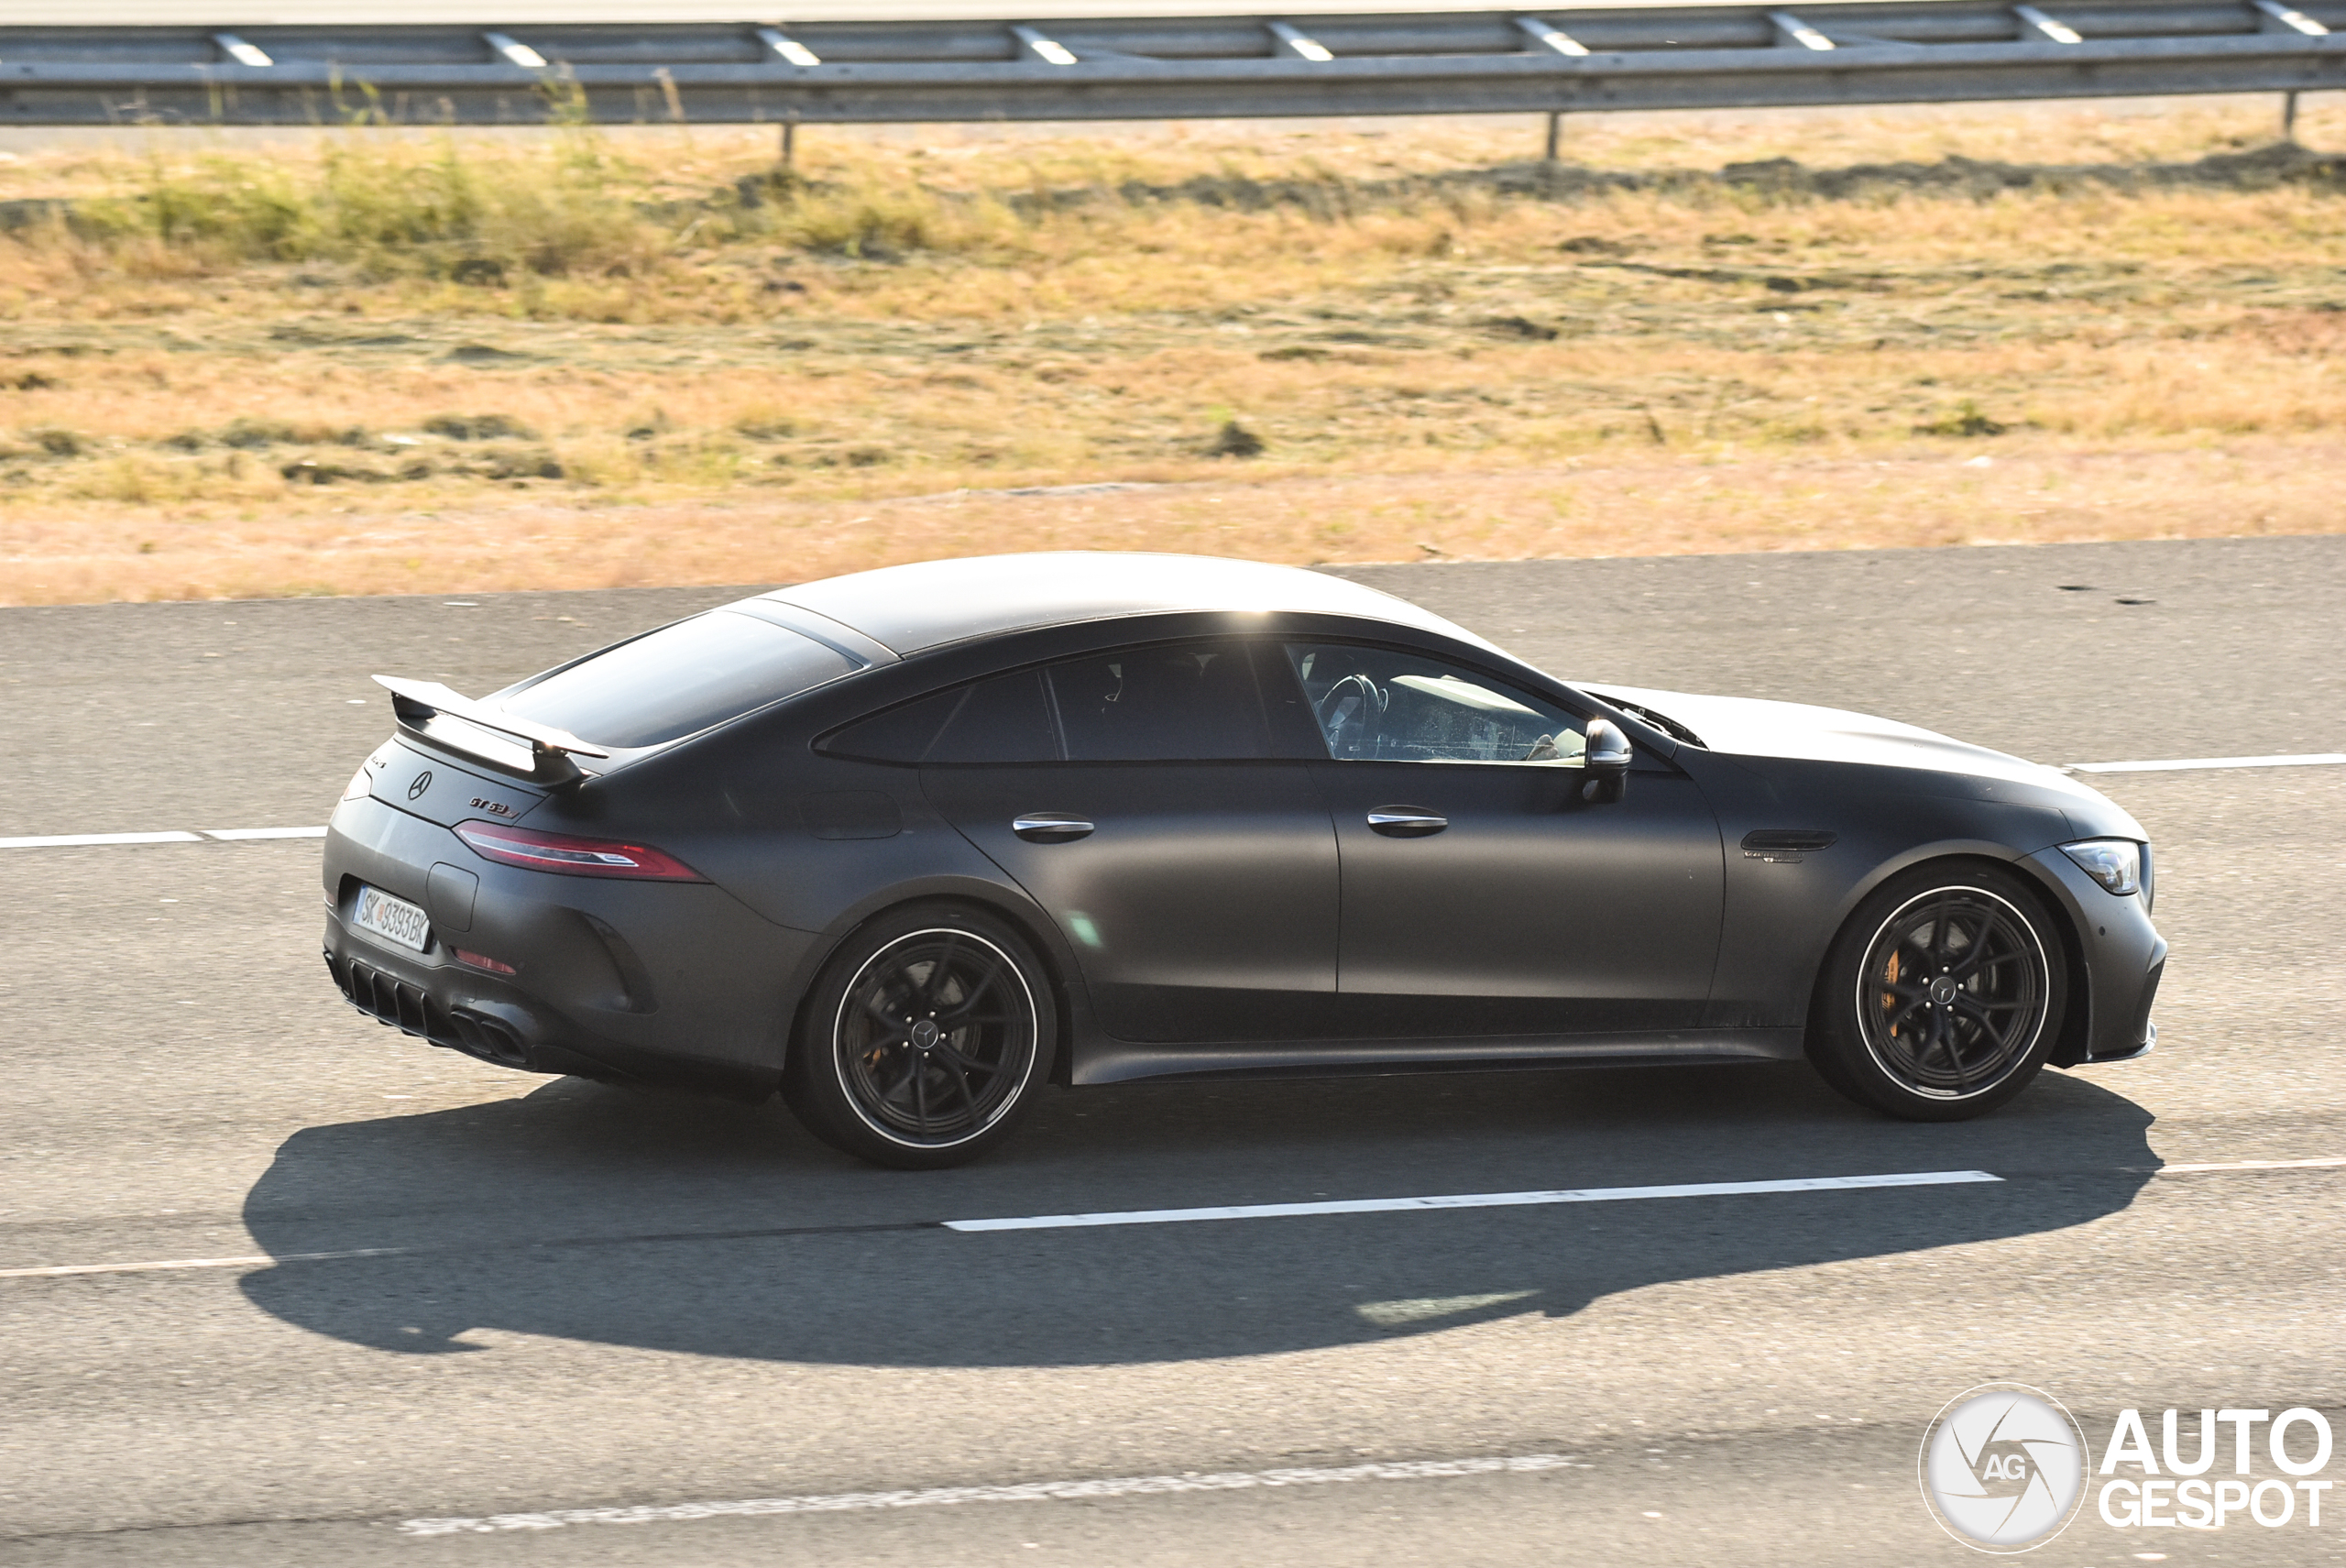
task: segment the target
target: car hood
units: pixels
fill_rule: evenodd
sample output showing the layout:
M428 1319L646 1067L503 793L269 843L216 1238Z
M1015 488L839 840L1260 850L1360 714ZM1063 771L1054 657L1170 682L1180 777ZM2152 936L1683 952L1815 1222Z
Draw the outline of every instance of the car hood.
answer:
M1856 712L1788 702L1681 693L1599 682L1583 687L1599 699L1616 697L1676 721L1699 736L1705 750L1721 754L1801 760L1933 771L2031 786L2086 808L2076 816L2081 831L2143 838L2132 817L2098 791L2059 770L1906 724Z

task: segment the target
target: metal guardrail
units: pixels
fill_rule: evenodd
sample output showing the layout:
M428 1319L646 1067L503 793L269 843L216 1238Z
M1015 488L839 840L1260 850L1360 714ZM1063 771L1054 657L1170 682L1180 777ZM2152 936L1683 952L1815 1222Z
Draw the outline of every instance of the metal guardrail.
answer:
M1703 108L2308 90L2346 87L2346 0L2298 7L2286 0L1866 0L1810 5L1717 5L1549 11L1020 22L827 22L804 25L272 26L218 31L182 27L0 27L0 125L93 125L148 122L286 125L355 119L472 125L543 122L565 100L598 121L843 123L1181 118Z

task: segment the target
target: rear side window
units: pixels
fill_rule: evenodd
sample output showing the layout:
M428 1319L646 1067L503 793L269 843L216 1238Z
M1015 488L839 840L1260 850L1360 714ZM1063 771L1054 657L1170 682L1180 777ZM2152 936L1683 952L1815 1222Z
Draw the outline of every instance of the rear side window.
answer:
M1038 673L1027 671L954 688L883 712L832 734L819 747L826 753L861 760L901 763L1014 763L1057 762L1060 755Z
M1244 644L1207 643L1121 651L1053 665L1047 674L1068 759L1072 762L1252 760L1271 754L1251 663Z
M1249 649L1243 643L1201 643L1118 651L973 683L881 713L832 734L819 748L827 753L871 761L936 765L1041 762L1156 762L1254 760L1272 755Z
M718 609L648 633L496 700L506 713L567 730L592 743L622 749L656 745L689 735L862 667L845 654L767 620Z
M1037 673L1029 671L982 682L971 686L926 753L925 761L931 763L1017 763L1058 761L1059 755Z

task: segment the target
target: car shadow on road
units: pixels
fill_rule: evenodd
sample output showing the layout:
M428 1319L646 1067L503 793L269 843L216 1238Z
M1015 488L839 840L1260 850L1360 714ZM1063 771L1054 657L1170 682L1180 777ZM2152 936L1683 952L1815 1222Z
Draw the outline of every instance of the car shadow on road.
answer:
M499 1331L715 1356L853 1365L1047 1366L1233 1357L1374 1341L1528 1312L1562 1316L1639 1287L1966 1245L2082 1226L2126 1208L2154 1169L2146 1110L2089 1080L2050 1071L2013 1106L1976 1123L1917 1127L1848 1108L1800 1068L1765 1066L1122 1087L1053 1095L1004 1150L959 1171L910 1174L864 1168L812 1142L781 1111L559 1080L509 1101L306 1129L287 1140L246 1201L246 1224L278 1263L242 1280L250 1300L283 1321L345 1342L407 1354L479 1352L475 1331ZM2005 1180L1931 1187L973 1234L922 1221L1199 1205L1948 1170L1986 1169Z

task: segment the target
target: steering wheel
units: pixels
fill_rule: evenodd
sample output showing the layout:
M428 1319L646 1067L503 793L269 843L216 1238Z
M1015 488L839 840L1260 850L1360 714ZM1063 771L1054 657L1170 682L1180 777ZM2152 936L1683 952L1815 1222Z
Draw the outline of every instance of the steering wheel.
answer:
M1314 710L1333 757L1361 756L1370 749L1378 728L1377 724L1389 702L1389 694L1383 691L1366 675L1357 673L1337 681L1319 700Z

